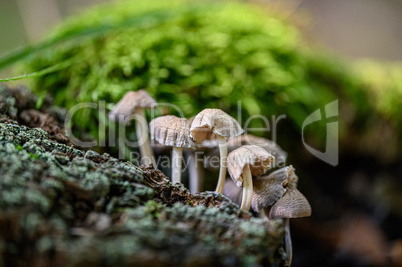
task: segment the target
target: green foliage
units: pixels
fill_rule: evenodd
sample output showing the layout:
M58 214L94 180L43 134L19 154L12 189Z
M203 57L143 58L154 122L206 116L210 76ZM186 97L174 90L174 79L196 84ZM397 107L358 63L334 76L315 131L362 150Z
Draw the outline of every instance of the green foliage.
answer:
M369 60L361 60L353 64L353 67L356 74L362 81L363 86L369 94L370 104L373 107L386 117L390 121L397 125L399 131L401 131L402 123L402 114L400 111L402 96L402 63L382 63Z
M52 32L44 42L54 41L58 46L40 51L23 64L23 72L36 72L73 59L80 60L48 73L42 78L33 80L33 89L38 92L46 92L54 96L57 104L68 108L80 102L106 101L111 108L127 91L145 88L161 103L170 103L176 105L189 117L208 107L220 108L228 112L243 123L252 115L260 114L266 116L286 114L298 132L305 118L313 111L338 98L342 98L342 104L350 104L356 107L356 119L364 119L370 108L364 82L352 67L329 56L308 50L299 38L297 29L259 6L235 2L159 1L127 1L98 8L68 20ZM79 112L73 119L74 123L94 134L97 130L97 122L94 118L100 119L97 111L85 109ZM263 120L255 119L250 122L249 127L264 127ZM243 110L240 118L236 112L239 100ZM388 110L379 104L379 112L396 112ZM53 40L66 40L69 35L69 42L57 42ZM316 137L323 136L320 132L313 132Z

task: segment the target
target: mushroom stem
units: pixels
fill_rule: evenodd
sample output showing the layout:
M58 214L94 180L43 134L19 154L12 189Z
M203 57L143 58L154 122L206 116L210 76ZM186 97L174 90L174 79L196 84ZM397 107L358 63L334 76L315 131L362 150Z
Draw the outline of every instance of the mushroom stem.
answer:
M128 159L127 155L126 146L125 139L126 141L125 125L122 124L124 123L119 123L118 132L118 141L119 155L119 159L125 160L123 159Z
M181 176L182 158L182 148L180 147L173 147L172 156L172 182L173 184L177 183L181 183Z
M249 211L251 205L253 193L252 177L250 169L249 164L246 164L243 170L243 175L242 173L243 181L243 193L242 198L241 209L248 211Z
M111 128L109 129L110 139L114 141L110 142L109 143L110 147L115 145L116 136L115 135L117 130L118 132L117 142L118 144L118 155L119 159L123 160L127 160L130 159L130 151L127 150L126 141L126 127L125 123L121 122L120 122L116 125L115 123L111 123Z
M137 141L139 144L139 148L141 156L141 164L148 165L152 163L154 167L157 167L156 164L155 160L149 140L148 129L148 125L146 121L144 109L142 108L136 108L134 112L136 121L136 129Z
M189 183L190 191L193 195L194 194L201 191L202 189L203 180L204 176L203 169L203 165L201 160L199 160L199 156L197 152L192 152L189 156L189 164L188 162L189 170Z
M216 135L219 144L220 158L220 169L218 183L215 191L222 194L223 192L226 177L227 163L227 145L226 140L223 136Z
M290 267L291 265L293 253L292 250L292 243L290 231L290 220L289 218L285 218L285 245L286 253L288 257L288 266Z
M266 213L265 210L265 208L261 208L259 214L260 218L267 222L269 222L269 218Z

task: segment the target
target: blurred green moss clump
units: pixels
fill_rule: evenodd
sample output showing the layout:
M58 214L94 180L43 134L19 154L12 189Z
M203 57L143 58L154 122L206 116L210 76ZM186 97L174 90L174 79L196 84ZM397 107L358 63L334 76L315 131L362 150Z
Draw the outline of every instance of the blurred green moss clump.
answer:
M360 121L358 128L365 129L366 118L372 113L369 94L365 89L370 81L362 78L362 72L356 71L353 66L337 60L332 56L308 48L300 39L298 29L263 6L229 1L216 2L182 1L123 1L112 5L102 6L67 20L50 34L46 40L69 39L54 47L37 52L23 66L24 72L41 70L67 60L74 59L68 67L33 80L33 91L54 95L57 104L68 108L80 102L96 102L103 99L111 108L127 91L145 88L161 103L170 103L178 106L187 117L192 116L204 108L209 107L221 108L244 122L250 116L259 114L266 116L286 114L297 132L307 116L317 109L334 100L341 99L340 104L354 107L353 118L348 121L341 120L341 128L344 124ZM94 117L98 113L94 110L86 110L87 114L82 113L74 118L74 123L87 130L96 132L98 126ZM380 104L373 106L382 116L393 118L395 111ZM250 122L249 127L263 127L263 121L257 119ZM241 119L237 114L239 100L242 108ZM319 139L325 134L315 131L314 135ZM402 121L400 116L394 118L398 124Z

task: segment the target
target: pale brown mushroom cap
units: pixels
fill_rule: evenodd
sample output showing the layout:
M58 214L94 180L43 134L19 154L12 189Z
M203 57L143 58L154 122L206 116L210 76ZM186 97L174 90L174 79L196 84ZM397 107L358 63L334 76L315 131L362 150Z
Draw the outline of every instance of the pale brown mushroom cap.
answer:
M308 201L302 193L298 190L289 188L283 197L278 200L271 209L269 216L271 218L292 218L307 217L311 215L311 207Z
M252 145L246 145L248 146L243 146L229 153L228 158L228 171L232 179L237 186L242 186L243 180L242 175L244 167L249 164L252 176L259 176L263 174L272 167L270 166L274 160L274 157L264 149L260 147Z
M193 121L191 125L190 133L192 138L198 143L200 143L206 140L212 139L214 134L227 138L237 136L243 133L244 131L236 120L232 117L223 111L219 109L205 109L197 114Z
M171 115L163 116L154 119L150 122L149 127L150 127L151 139L156 141L161 144L166 146L179 147L192 148L193 146L192 140L189 136L189 132L190 126L188 120L185 118L181 118Z
M284 195L286 191L285 186L288 182L288 179L294 176L294 170L293 166L288 166L277 170L273 172L268 175L257 177L253 179L253 196L251 205L253 209L258 212L262 208L264 208L273 205L280 198Z
M117 120L119 116L123 116L124 119L132 115L136 108L152 108L157 106L157 103L144 89L136 91L130 91L126 93L123 97L115 106L111 112L109 112L109 118L112 120Z
M268 152L275 157L276 160L280 159L283 164L286 162L287 158L287 153L277 144L273 141L262 137L258 137L250 134L244 134L239 136L230 138L227 143L228 150L229 152L241 146L246 145L255 145L260 147L264 149Z
M249 134L245 134L230 138L227 142L227 147L228 153L242 146L247 145L255 145L260 147L264 149L272 155L273 155L275 159L275 163L273 167L279 167L285 165L287 158L287 153L278 145L275 142L265 138L259 137ZM209 157L214 157L219 155L219 148L217 148L217 144L216 140L209 141L209 142L216 147L209 153ZM215 168L217 167L212 165L208 164L208 168ZM204 141L202 144L206 143L208 141ZM214 146L209 146L212 147Z

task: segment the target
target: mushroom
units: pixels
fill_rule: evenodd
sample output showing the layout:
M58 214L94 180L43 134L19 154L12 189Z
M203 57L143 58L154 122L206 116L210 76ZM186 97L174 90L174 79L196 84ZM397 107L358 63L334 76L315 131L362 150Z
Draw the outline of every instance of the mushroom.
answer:
M288 188L287 192L285 193L283 197L278 200L271 209L269 215L270 219L277 218L285 218L285 240L286 252L288 256L288 266L290 266L292 261L292 244L290 230L290 224L289 219L294 218L307 217L311 215L311 207L308 201L305 197L300 191L295 188Z
M269 218L292 218L307 217L311 215L311 207L308 201L302 193L297 189L288 188L286 193L273 205L270 211Z
M268 152L275 157L275 161L273 167L277 168L286 163L287 157L287 153L277 144L275 142L265 138L259 137L249 134L244 134L236 137L230 138L227 142L227 147L228 153L244 145L256 145L264 149ZM213 158L214 156L218 155L219 152L217 148L216 148L209 153L209 158ZM207 161L208 167L214 169L215 167Z
M274 205L286 192L285 185L289 184L289 179L295 179L292 177L297 177L294 172L295 170L292 165L279 169L267 175L263 176L255 177L253 180L253 196L251 205L253 209L257 212L264 212L264 208Z
M271 140L262 137L258 137L250 134L244 134L239 136L229 139L227 143L228 148L229 152L241 146L246 145L255 145L260 147L264 149L272 155L274 156L275 160L272 167L280 167L281 164L285 164L287 159L287 153L275 142Z
M144 109L147 108L152 108L157 106L156 101L144 90L140 90L138 91L130 91L125 94L121 100L117 103L113 109L109 114L109 119L113 121L117 121L124 122L132 116L136 121L136 132L137 140L139 144L139 148L141 156L142 156L141 163L147 165L151 163L156 167L156 164L150 144L149 140L147 124Z
M242 202L242 188L237 186L231 179L226 179L224 188L223 193L226 196L230 199L235 203L236 203L240 206Z
M252 176L258 176L262 175L271 168L271 165L274 160L274 157L264 149L260 147L252 145L247 145L239 148L229 153L228 160L228 169L230 176L234 182L238 187L243 187L243 191L241 209L248 211L251 205L253 194L253 185Z
M149 123L151 134L151 139L154 140L163 145L173 147L172 156L172 183L181 183L182 147L190 148L194 147L189 135L189 129L190 129L188 120L185 118L181 118L171 115L163 116L154 119Z
M190 132L191 137L195 140L196 143L201 143L205 140L209 140L214 138L214 135L218 141L219 145L220 155L220 170L218 182L215 192L222 193L223 191L226 176L227 160L227 152L226 139L228 138L237 136L243 133L244 131L236 120L226 113L219 109L205 109L197 114L193 121L191 125Z
M201 191L204 178L204 169L202 156L203 152L201 151L189 151L187 158L188 158L188 162L189 182L189 188L191 193L194 194Z

